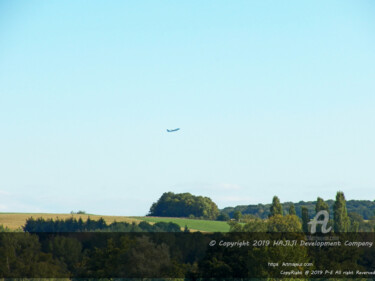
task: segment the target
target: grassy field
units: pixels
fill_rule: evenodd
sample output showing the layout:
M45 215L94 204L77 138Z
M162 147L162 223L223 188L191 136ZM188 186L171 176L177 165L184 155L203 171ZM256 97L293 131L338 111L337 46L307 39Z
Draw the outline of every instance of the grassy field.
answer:
M11 229L11 230L15 230L19 229L24 226L27 219L31 217L36 218L42 217L45 219L54 219L58 218L60 219L64 219L72 217L77 218L77 219L82 218L82 220L87 220L88 216L90 219L97 220L101 218L101 217L105 220L107 224L109 224L115 221L120 222L126 222L131 223L133 222L138 223L143 220L141 220L134 218L127 217L121 216L109 216L93 215L71 214L57 214L35 213L0 213L0 224Z
M88 216L90 219L97 220L102 217L108 225L109 224L115 221L120 222L137 223L144 221L151 223L162 222L173 222L177 224L183 229L186 225L189 229L193 231L212 232L227 232L229 229L229 225L225 222L218 221L202 220L182 218L149 217L137 217L115 216L88 215L84 214L57 214L35 213L0 213L0 224L13 230L20 230L24 226L27 219L31 217L36 218L42 217L45 219L66 219L72 217L77 219L82 218L82 220L87 220Z
M132 217L136 219L154 223L159 222L172 222L177 224L184 229L185 225L190 229L202 231L207 232L228 232L229 230L229 225L225 222L220 221L202 220L195 219L179 218L152 217Z

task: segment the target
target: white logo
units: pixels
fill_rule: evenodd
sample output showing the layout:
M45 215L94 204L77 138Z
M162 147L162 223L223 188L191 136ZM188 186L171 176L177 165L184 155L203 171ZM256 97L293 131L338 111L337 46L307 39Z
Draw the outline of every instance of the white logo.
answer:
M311 229L310 230L311 234L315 234L316 232L316 228L317 224L322 224L321 231L323 234L327 233L331 231L332 227L330 227L327 229L326 229L329 219L329 214L326 210L322 210L318 212L312 221L307 224L309 224L311 225ZM318 220L318 219L322 214L324 218L323 220Z

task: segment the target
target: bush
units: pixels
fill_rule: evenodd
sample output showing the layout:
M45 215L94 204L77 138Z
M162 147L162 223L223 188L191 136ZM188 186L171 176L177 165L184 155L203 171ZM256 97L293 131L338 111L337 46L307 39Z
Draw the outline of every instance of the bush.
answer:
M221 213L217 218L218 221L226 221L230 220L230 218L228 214L226 213Z
M76 212L72 211L69 213L74 214L86 214L86 211L80 210Z

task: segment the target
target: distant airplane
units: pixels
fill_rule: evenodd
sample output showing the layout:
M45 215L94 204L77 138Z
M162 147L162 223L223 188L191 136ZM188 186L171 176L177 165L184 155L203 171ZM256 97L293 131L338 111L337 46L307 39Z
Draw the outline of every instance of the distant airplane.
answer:
M167 129L167 132L175 132L181 129L179 128L175 128L177 129L173 129L171 130Z

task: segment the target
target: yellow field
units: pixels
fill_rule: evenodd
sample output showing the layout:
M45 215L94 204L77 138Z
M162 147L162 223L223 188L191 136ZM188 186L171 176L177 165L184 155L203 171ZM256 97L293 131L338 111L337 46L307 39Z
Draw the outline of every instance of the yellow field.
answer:
M138 219L122 216L106 216L96 215L74 214L57 214L35 213L0 213L0 225L7 227L12 230L22 229L20 228L25 225L26 220L31 217L35 218L54 219L58 218L60 219L64 219L72 217L77 218L77 219L82 218L82 220L87 220L88 216L90 219L97 220L101 218L105 220L107 224L109 224L115 221L120 222L126 222L131 223L133 222L138 223L142 221Z

